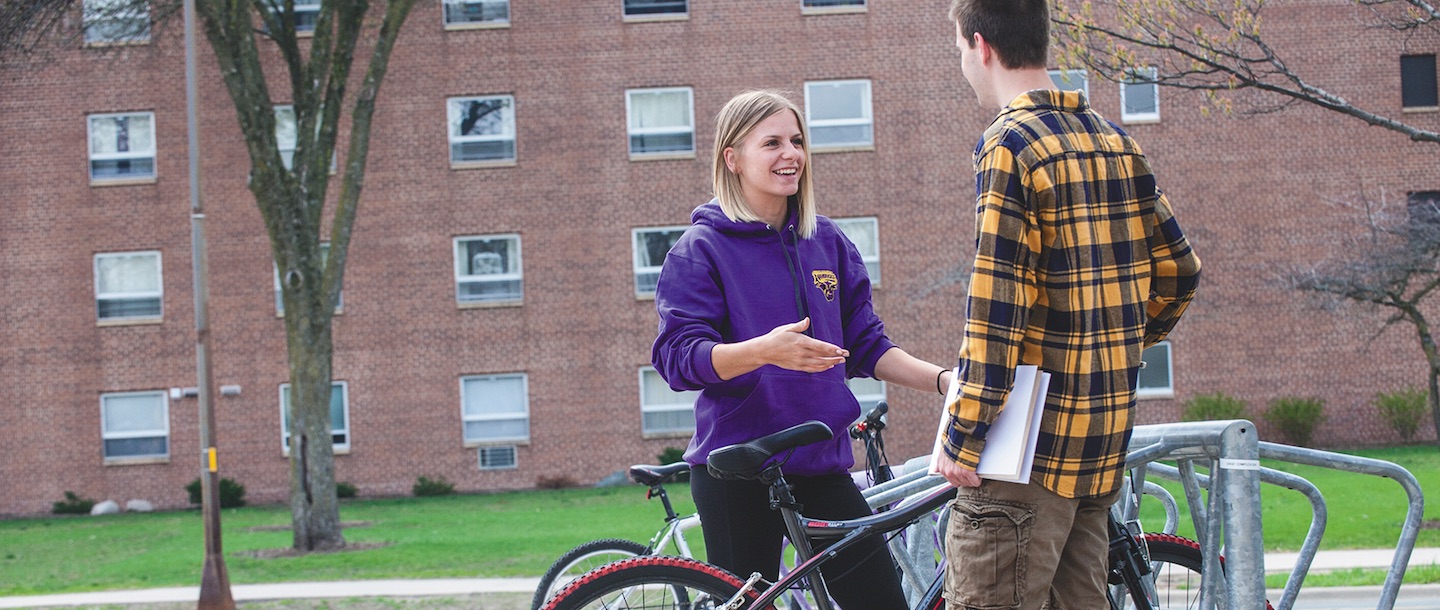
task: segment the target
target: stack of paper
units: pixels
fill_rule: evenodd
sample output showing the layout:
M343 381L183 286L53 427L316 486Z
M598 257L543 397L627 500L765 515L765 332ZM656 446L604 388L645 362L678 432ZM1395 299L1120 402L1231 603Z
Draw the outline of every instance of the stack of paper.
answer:
M982 478L1019 483L1028 483L1032 468L1038 435L1051 375L1032 365L1022 365L1016 368L1013 386L999 414L986 433L986 443L981 453L977 474ZM938 461L948 459L943 448L951 416L945 407L953 403L959 391L958 367L941 408L940 423L930 463L930 474L938 473Z

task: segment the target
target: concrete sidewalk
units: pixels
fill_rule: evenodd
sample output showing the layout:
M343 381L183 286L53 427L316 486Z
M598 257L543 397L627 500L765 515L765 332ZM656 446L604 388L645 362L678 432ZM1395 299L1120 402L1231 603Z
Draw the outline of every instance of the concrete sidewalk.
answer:
M277 583L273 584L231 584L232 597L238 602L267 600L374 597L396 598L474 595L492 593L532 593L538 584L538 578L476 578ZM0 597L0 608L29 608L74 606L125 605L196 602L199 596L199 586L186 587L30 596ZM1381 587L1346 587L1333 589L1303 589L1297 608L1374 608ZM1356 568L1387 569L1393 558L1394 550L1321 551L1312 564L1311 572ZM1440 585L1402 586L1401 600L1395 608L1440 610ZM1266 572L1286 572L1293 568L1297 553L1273 553L1265 555ZM1440 548L1416 548L1412 554L1408 566L1440 565ZM1277 601L1280 593L1276 591L1270 595Z

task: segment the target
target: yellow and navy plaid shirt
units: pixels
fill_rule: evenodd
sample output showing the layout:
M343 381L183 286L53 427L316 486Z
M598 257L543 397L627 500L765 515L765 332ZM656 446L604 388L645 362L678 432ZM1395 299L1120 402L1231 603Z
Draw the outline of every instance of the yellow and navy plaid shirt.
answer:
M1049 90L1028 92L1003 109L985 133L975 152L977 183L977 249L969 290L964 341L959 356L961 392L947 408L952 416L944 448L952 459L975 469L989 427L1002 407L1018 364L1033 364L1052 374L1031 480L1064 497L1094 497L1118 489L1133 423L1135 389L1143 348L1161 340L1174 326L1195 293L1200 266L1153 177L1147 159L1130 137L1089 108L1082 94Z

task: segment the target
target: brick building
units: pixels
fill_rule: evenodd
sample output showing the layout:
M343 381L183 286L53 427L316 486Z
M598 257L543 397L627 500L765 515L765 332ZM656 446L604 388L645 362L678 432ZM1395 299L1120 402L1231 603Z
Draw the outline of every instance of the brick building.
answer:
M685 398L662 390L646 371L657 318L647 290L670 238L708 197L713 115L730 95L754 86L788 89L809 108L820 213L843 220L877 275L876 305L892 338L922 359L953 362L973 242L971 149L990 117L963 82L942 2L822 0L668 0L471 0L419 3L401 34L375 116L371 155L335 330L336 475L368 495L405 495L418 476L445 476L462 491L526 488L549 476L588 483L687 442ZM127 40L104 39L56 48L0 70L0 134L12 152L0 168L5 214L0 220L0 312L0 514L42 514L68 490L96 499L147 499L162 507L182 507L199 467L194 338L182 35L176 22ZM1286 274L1336 256L1359 217L1342 203L1363 194L1403 202L1408 193L1440 190L1434 147L1306 105L1249 118L1204 116L1201 97L1173 90L1080 79L1099 111L1126 126L1144 146L1206 266L1200 297L1148 372L1140 422L1173 421L1188 397L1221 391L1260 407L1276 396L1320 396L1329 414L1315 441L1324 446L1379 444L1396 438L1367 404L1376 391L1424 384L1424 363L1409 326L1381 330L1384 314L1331 306L1287 287ZM288 372L268 241L247 183L248 160L230 101L202 41L200 138L209 248L213 362L221 473L244 484L251 502L281 502L288 487L281 412ZM1342 0L1305 0L1269 7L1266 38L1294 55L1293 68L1341 96L1385 114L1434 109L1434 57L1440 42L1427 32L1401 43L1367 35ZM857 394L884 392L892 406L889 453L895 459L926 453L940 408L938 396L860 383ZM1404 118L1426 129L1440 128L1440 114L1413 112Z

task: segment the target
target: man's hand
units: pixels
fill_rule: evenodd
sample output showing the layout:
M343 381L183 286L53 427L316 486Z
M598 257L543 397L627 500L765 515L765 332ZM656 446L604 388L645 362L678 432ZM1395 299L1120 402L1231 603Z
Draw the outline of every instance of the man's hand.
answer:
M975 471L947 458L941 458L937 467L939 473L951 484L957 487L979 487L980 479Z

